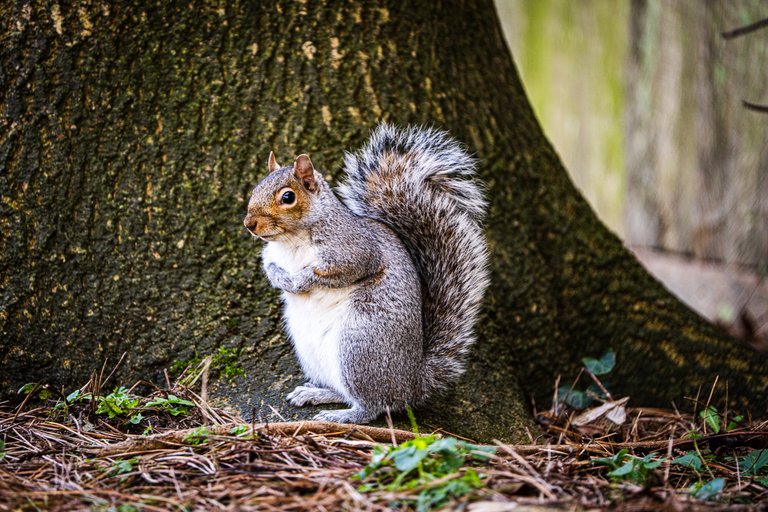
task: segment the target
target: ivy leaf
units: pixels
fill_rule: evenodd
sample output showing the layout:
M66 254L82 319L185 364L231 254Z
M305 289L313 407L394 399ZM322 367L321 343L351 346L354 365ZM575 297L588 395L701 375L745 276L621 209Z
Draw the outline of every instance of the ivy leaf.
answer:
M717 478L699 486L695 484L691 489L691 494L696 498L702 500L708 500L722 491L725 485L725 478Z
M26 383L18 390L17 394L21 394L26 395L32 392L37 384L38 383Z
M414 446L407 447L409 448L398 450L393 453L393 461L397 469L402 472L407 472L417 467L418 465L428 454L427 449L418 449Z
M472 491L473 489L482 487L482 482L480 478L472 468L468 468L463 476L450 481L444 485L436 486L427 489L419 494L416 503L418 512L425 512L430 511L438 507L450 498L462 496Z
M608 476L613 477L619 477L626 476L632 473L634 469L634 459L628 459L623 465L616 469L608 473Z
M746 456L739 461L739 465L744 475L751 476L757 476L761 469L767 465L768 465L768 449L751 450Z
M671 464L679 465L698 471L702 468L702 463L700 457L694 452L689 452L685 454L672 460Z
M652 454L647 456L641 459L643 467L648 470L658 468L664 461L660 459L655 461L650 462L650 457L655 455L655 453Z
M179 405L183 405L189 407L193 407L195 404L191 401L183 399L171 394L169 394L168 397L168 402L174 404Z
M693 429L686 432L683 437L685 439L694 439L692 440L700 439L704 437L698 430L694 429Z
M743 420L743 416L739 415L738 415L734 417L728 422L727 431L730 431L738 427L739 425Z
M603 375L611 372L615 365L615 353L612 351L607 351L598 359L587 357L583 358L582 361L587 370L595 376Z
M720 429L720 419L716 409L712 406L708 406L708 407L701 411L699 415L711 429L715 433L719 433Z
M560 403L564 403L576 409L584 409L590 405L594 400L584 392L579 390L573 389L568 386L560 386L557 391L557 398Z
M625 457L628 453L628 449L622 449L612 456L608 457L595 458L591 460L591 463L595 465L606 465L613 468L617 468L621 462Z
M237 436L239 436L247 432L248 430L248 426L244 424L240 424L242 425L237 425L230 429L229 434Z
M497 450L494 446L490 446L478 445L466 442L460 441L459 445L467 451L474 460L482 461L486 461L495 455Z
M168 403L168 400L164 398L160 397L156 397L145 404L145 407L149 407L162 406Z

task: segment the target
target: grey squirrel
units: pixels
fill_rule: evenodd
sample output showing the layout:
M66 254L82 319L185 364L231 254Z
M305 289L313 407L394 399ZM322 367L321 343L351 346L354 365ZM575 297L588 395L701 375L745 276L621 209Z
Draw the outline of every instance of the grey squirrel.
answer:
M299 155L292 166L281 167L270 152L267 176L253 189L244 223L251 234L267 242L262 254L263 267L271 284L282 291L285 324L307 381L286 396L294 406L343 403L351 408L321 411L314 419L345 423L367 423L387 410L395 411L422 403L462 373L466 356L475 339L473 328L488 280L488 251L481 224L487 208L480 184L475 179L474 160L444 132L423 128L400 129L384 123L376 128L367 144L357 154L345 154L346 181L338 188L340 201L306 155Z

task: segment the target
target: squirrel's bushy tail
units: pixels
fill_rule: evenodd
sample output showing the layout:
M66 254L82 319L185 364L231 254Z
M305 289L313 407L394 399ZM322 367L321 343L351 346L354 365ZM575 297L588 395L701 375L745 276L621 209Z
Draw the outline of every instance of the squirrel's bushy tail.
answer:
M383 123L373 133L370 140L357 154L346 154L345 169L349 179L339 187L339 192L347 206L358 215L374 218L389 226L402 240L414 261L422 281L423 313L425 344L425 371L422 394L424 398L462 373L468 349L475 342L474 325L488 281L488 249L481 225L487 206L481 185L475 181L474 160L447 133L425 128L400 129Z

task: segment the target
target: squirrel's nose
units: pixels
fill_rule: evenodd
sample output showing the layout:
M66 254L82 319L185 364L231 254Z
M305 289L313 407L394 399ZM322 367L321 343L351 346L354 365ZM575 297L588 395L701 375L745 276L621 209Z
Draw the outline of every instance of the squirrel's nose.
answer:
M258 221L257 217L250 214L247 214L244 220L244 226L251 232L255 234L255 232L258 226Z

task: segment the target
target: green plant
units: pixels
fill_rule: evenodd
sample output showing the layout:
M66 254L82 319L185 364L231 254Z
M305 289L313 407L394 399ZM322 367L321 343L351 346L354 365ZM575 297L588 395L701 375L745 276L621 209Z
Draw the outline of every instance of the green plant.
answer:
M604 386L598 385L597 382L593 382L584 390L577 389L571 386L560 386L557 390L557 401L578 410L587 408L596 398L605 399ZM607 375L614 369L616 362L616 356L614 351L610 350L602 355L599 359L588 357L583 358L582 362L586 371L596 380L598 376Z
M169 368L170 373L175 376L179 376L189 367L198 365L200 362L200 358L196 356L189 359L183 359L177 360L172 362Z
M739 415L733 416L726 422L725 415L722 415L722 421L721 419L721 415L714 406L710 405L698 413L701 419L703 419L705 424L712 432L716 434L723 430L727 432L737 428L743 420L743 416Z
M699 481L693 484L689 489L689 493L698 499L706 501L720 493L724 487L725 483L725 478L716 478L707 482Z
M694 428L694 429L689 430L683 435L683 439L691 439L696 440L700 439L704 437L703 435L698 428Z
M247 432L248 430L248 426L243 424L239 425L237 425L231 428L229 432L232 435L239 436Z
M694 440L694 450L689 451L678 457L670 461L670 464L682 466L693 470L696 474L698 478L697 482L690 486L689 493L698 499L707 500L719 493L723 488L725 481L721 478L715 478L713 473L706 463L715 460L716 456L706 449L701 449L696 441L701 435L697 436L693 436ZM703 481L701 477L701 473L704 468L709 472L711 480L707 482Z
M768 470L768 449L757 449L749 451L743 458L738 461L742 474L746 476L759 477L764 468ZM755 479L762 485L768 487L768 476L764 476L764 477Z
M83 401L91 401L92 397L91 393L83 393L80 389L76 389L76 390L67 395L65 400L68 405L71 405Z
M468 461L487 461L495 452L495 448L469 444L451 437L438 439L434 436L424 436L410 440L397 447L378 445L374 448L371 461L355 478L367 481L358 487L361 492L419 490L415 498L402 498L406 500L414 500L418 511L424 511L443 505L449 498L461 496L483 486L482 477L472 468L462 468Z
M587 392L572 388L569 386L560 386L557 391L557 399L559 403L563 403L575 409L579 410L587 408L594 400Z
M130 503L124 503L116 506L112 506L107 508L107 512L137 512L141 510L138 506Z
M111 476L121 475L132 472L139 459L138 457L134 457L129 459L115 459L112 463L108 470L108 475Z
M144 417L141 413L137 413L132 415L128 418L129 423L136 425L139 424Z
M702 467L702 459L696 451L689 451L683 455L672 460L670 463L675 465L679 465L687 468L692 469L698 473Z
M744 419L742 415L738 415L733 417L729 422L728 420L728 424L726 427L726 431L730 431L738 427Z
M96 397L98 404L96 414L105 414L111 419L120 416L126 416L130 415L132 411L138 407L139 403L139 398L130 394L128 388L120 387L115 388L113 392L105 396Z
M715 433L719 433L720 429L720 418L718 413L715 407L711 406L708 406L700 412L699 415L704 421L707 426Z
M166 412L174 416L183 416L189 414L190 408L196 406L193 402L188 400L182 399L174 395L170 394L165 398L161 397L155 398L146 403L145 407L149 408L153 407Z
M230 380L239 375L244 375L244 372L241 367L237 364L240 353L238 349L223 347L224 346L218 348L217 352L212 359L211 366L216 369L217 369L220 374Z
M210 368L211 375L224 377L230 380L239 375L246 374L238 364L238 362L241 350L236 348L229 348L221 345L214 353L210 355L211 359ZM200 365L204 358L195 353L191 359L174 361L170 367L170 372L175 375L180 376L188 368ZM180 384L187 385L195 377L191 375L186 376L180 380Z
M0 440L0 461L1 461L5 458L6 454L5 447L5 441L1 439Z
M611 457L599 458L592 459L591 463L597 465L603 465L608 466L611 470L607 474L613 481L627 481L641 485L645 484L652 470L658 467L662 464L663 460L652 460L656 453L651 453L642 458L630 455L627 449L622 449Z
M596 376L604 375L610 373L615 366L616 361L615 352L609 350L602 355L600 359L588 357L583 358L582 361L587 371Z
M83 393L80 389L76 389L64 398L64 400L58 400L54 406L54 411L57 411L65 409L70 406L80 402L90 401L94 398L91 393Z
M40 400L46 400L50 398L51 394L50 390L48 385L44 384L36 383L26 383L18 390L17 394L28 395L36 393Z
M186 443L195 446L206 443L209 434L209 430L206 426L202 426L194 429L183 436L182 440Z

